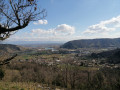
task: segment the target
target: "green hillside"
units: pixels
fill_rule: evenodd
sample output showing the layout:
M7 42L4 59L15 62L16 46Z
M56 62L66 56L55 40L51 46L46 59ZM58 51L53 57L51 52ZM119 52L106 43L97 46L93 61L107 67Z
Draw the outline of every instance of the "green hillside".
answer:
M90 39L76 40L70 41L61 46L61 48L73 49L80 48L102 48L115 47L120 47L120 38L115 38L117 39Z

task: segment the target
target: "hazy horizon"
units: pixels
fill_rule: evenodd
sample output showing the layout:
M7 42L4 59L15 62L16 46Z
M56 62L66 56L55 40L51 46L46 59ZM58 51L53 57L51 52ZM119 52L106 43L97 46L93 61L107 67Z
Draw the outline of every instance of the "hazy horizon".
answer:
M67 42L70 42L68 41L12 41L4 40L6 41L2 41L1 44L9 44L22 45L28 45L26 44L30 45L29 44L33 45L37 45L38 43L38 45L49 44L63 44ZM82 40L95 39L117 39L115 38L87 38L85 39L74 39L77 40ZM75 40L71 40L69 41L73 41ZM118 38L119 38L119 37L118 36Z

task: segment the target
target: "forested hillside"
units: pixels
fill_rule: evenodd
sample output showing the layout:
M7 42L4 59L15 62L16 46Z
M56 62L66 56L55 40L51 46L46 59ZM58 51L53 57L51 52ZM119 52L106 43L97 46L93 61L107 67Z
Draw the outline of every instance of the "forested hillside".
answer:
M117 39L90 39L76 40L70 41L61 46L61 48L73 49L78 48L102 48L115 47L120 47L120 38L115 38Z

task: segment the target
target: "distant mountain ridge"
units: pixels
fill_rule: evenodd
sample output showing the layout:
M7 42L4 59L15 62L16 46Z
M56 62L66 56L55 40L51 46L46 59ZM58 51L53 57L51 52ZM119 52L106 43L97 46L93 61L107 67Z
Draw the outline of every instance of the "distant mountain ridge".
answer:
M9 53L13 53L23 51L27 49L21 46L9 44L0 44L0 53L6 53L4 52Z
M108 38L103 38L105 39L88 39L76 40L70 41L62 45L61 48L73 49L78 48L102 48L115 47L120 47L120 38L116 38L112 39Z

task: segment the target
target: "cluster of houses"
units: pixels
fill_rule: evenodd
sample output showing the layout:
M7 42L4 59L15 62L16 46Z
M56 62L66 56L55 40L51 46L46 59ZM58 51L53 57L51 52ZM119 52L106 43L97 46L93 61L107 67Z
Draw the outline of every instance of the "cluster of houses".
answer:
M78 60L73 62L75 65L87 67L92 67L103 68L107 67L105 68L112 68L110 69L115 68L120 68L120 64L116 64L104 63L102 65L100 60L96 60L94 59L92 60Z
M87 55L93 52L89 51L90 50L69 50L67 49L57 50L53 48L41 48L43 49L39 49L39 51L45 51L58 52L56 53L60 52L58 53L62 52L66 54L66 53L72 55L68 58L66 59L72 59L71 64L72 64L85 67L92 67L105 68L103 67L112 68L119 68L120 66L119 64L113 64L105 63L101 63L102 61L101 60L97 60L93 59L94 60L87 60L77 59L74 57L81 57L83 55ZM18 60L21 62L25 62L23 61L30 62L34 62L44 65L48 65L48 66L61 64L64 62L61 62L65 60L57 57L58 56L53 56L50 58L43 57L38 55L39 56L37 56L33 59L31 59L27 60L29 59L22 60ZM74 56L72 56L73 53ZM64 54L63 55L64 57Z
M57 65L61 63L61 60L57 57L53 57L49 59L49 58L40 57L36 57L33 59L23 59L25 60L21 59L23 60L20 59L17 61L22 62L28 62L33 63L31 62L37 63L43 65L49 65L47 66L53 65Z
M104 67L109 68L120 68L120 64L115 64L103 63L102 64L100 60L94 60L96 59L90 60L78 60L74 59L69 63L71 64L79 66L87 67L91 67L104 68ZM19 58L19 62L34 62L44 65L48 65L49 66L62 64L63 62L61 61L64 61L59 58L54 56L50 58L38 57L34 58L36 59L30 59L20 60Z

